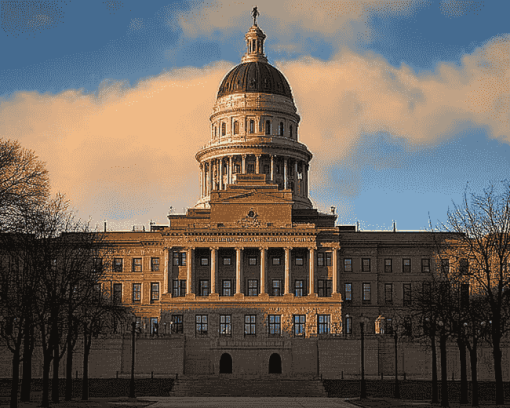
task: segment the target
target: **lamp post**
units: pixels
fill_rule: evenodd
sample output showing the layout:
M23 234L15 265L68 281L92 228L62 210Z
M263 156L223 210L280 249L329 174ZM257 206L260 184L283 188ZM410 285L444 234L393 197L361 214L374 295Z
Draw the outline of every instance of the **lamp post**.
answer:
M446 329L444 324L441 320L437 323L440 327L440 338L441 360L441 407L449 407L448 396L447 369L446 343L446 332L445 334Z
M394 394L394 398L399 399L401 398L400 394L400 390L398 376L398 336L397 327L395 324L394 329L394 343L395 365L395 381Z
M135 340L136 322L135 317L133 317L133 321L131 323L131 331L132 337L131 348L132 353L131 370L131 374L129 390L129 398L135 398L135 384L134 379L135 357Z
M435 322L428 317L424 319L426 320L428 327L428 334L430 338L431 342L432 360L432 394L431 403L439 403L438 397L437 376L437 359L435 339Z
M364 399L367 397L366 392L366 387L364 375L364 321L360 321L361 341L361 373L360 394L360 399Z

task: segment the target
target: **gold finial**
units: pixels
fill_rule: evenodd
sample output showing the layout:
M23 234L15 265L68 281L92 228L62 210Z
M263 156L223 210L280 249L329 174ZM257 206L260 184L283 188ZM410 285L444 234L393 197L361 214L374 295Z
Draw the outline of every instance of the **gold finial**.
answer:
M253 18L254 22L255 27L257 24L257 17L261 14L258 11L257 6L253 7L251 14Z

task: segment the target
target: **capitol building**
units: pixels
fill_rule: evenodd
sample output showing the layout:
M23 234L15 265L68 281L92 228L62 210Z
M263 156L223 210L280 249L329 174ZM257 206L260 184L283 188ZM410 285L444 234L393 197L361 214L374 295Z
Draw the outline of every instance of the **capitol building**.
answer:
M309 175L312 153L300 140L300 117L295 104L291 87L283 73L269 63L264 50L265 35L255 22L245 35L246 51L241 62L226 74L220 85L210 119L209 142L195 155L200 171L200 199L186 214L169 214L169 225L152 225L150 231L106 232L107 241L113 244L112 269L103 283L104 289L113 293L114 300L132 307L141 333L137 345L137 372L190 376L230 374L241 377L274 375L297 378L337 378L359 375L360 333L364 329L366 375L394 374L393 319L397 312L411 303L411 285L431 279L435 268L432 235L424 232L360 231L353 225L337 225L334 206L328 214L313 208L309 195ZM100 355L102 376L113 376L116 370L126 374L129 369L129 339L107 341L92 354ZM399 370L417 378L429 378L431 359L423 347L409 345L399 351ZM110 361L113 372L107 372L105 361Z

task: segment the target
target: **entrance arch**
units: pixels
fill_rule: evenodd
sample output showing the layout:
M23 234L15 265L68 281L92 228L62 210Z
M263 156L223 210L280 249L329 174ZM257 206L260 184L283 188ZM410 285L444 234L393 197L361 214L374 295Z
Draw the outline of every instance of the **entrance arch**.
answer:
M220 359L220 373L231 374L232 372L232 357L227 353L223 353Z
M270 356L269 363L269 373L280 374L282 373L281 358L279 354L275 353L274 353Z

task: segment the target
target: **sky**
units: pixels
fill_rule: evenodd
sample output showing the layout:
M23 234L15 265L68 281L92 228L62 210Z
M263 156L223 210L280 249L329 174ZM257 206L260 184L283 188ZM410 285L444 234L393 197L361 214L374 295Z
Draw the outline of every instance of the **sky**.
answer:
M0 1L0 138L18 140L47 164L53 193L64 192L81 218L101 227L106 219L109 230L131 230L133 225L166 224L170 206L175 214L195 205L199 197L199 167L194 154L210 140L209 119L221 79L239 62L245 50L244 35L252 24L250 13L254 5L259 11L258 25L266 33L265 51L270 63L282 71L290 83L300 118L300 139L314 155L310 165L310 199L324 213L335 205L340 226L359 223L361 230L390 230L394 220L398 230L422 230L446 218L447 210L464 197L510 178L510 2L506 0L472 1L387 0L313 0L201 1L139 0L113 1L43 0L39 1Z

